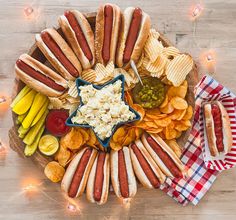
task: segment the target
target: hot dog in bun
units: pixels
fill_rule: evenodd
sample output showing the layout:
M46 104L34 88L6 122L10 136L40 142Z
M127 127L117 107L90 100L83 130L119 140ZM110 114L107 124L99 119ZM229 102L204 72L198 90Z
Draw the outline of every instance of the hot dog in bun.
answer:
M139 8L127 7L129 8L126 8L122 17L122 21L119 39L118 44L116 60L116 63L118 67L125 67L129 65L131 59L132 61L137 62L140 57L141 54L149 33L151 23L149 15L148 15Z
M37 45L47 59L52 65L65 79L69 80L73 80L79 76L82 70L80 63L72 50L66 42L56 30L52 28L48 28L50 29L43 30L40 34L36 34L36 41Z
M229 117L226 110L220 101L214 101L209 103L205 103L203 107L204 119L205 127L205 131L207 138L208 145L210 152L211 156L215 157L219 155L220 154L226 154L230 151L232 144L232 134L230 126L230 122Z
M64 192L66 192L69 197L74 198L79 196L84 192L87 182L88 177L94 161L95 159L97 154L97 150L87 147L86 147L77 154L68 167L61 183L61 187Z
M92 67L95 61L94 48L94 35L90 25L86 18L83 14L76 10L65 11L64 15L60 16L58 21L59 21L60 26L68 42L72 48L75 54L79 60L83 68L84 69L88 69Z
M97 156L93 164L91 171L89 175L88 181L86 189L86 195L88 200L92 203L96 203L100 205L105 204L107 200L109 191L109 185L110 171L109 154L102 151L100 151Z
M125 146L120 150L119 151L111 150L110 154L111 174L111 178L112 184L114 191L118 198L130 198L134 197L137 191L137 185L136 180L133 169L130 156L129 148Z
M146 133L142 135L141 139L143 144L156 163L160 168L165 175L169 177L174 177L179 178L183 177L184 171L184 165L170 147L156 134L148 134Z
M45 65L27 54L22 54L16 62L15 67L15 72L16 74L20 79L22 81L30 87L41 93L42 93L50 97L56 97L62 95L65 90L66 90L67 86L67 81L61 76Z
M159 188L161 184L165 181L165 176L152 158L151 156L146 149L143 144L140 140L138 140L134 143L130 145L130 150L131 158L134 170L137 177L143 186L147 187L148 188Z
M101 63L105 65L112 60L115 64L115 60L117 45L119 35L119 31L121 20L121 12L119 7L113 4L107 4L100 6L97 13L96 20L95 40L96 56L97 62Z

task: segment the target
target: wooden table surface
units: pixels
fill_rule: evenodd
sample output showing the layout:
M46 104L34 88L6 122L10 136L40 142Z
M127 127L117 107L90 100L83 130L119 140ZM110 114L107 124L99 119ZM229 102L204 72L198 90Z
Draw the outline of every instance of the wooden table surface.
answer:
M214 49L217 55L216 70L214 77L236 94L235 60L236 56L236 0L210 0L204 1L205 10L197 23L195 36L193 32L193 25L188 16L188 11L194 0L181 0L137 1L121 0L116 2L122 9L132 5L142 7L151 17L153 26L164 33L181 51L190 52L198 64L200 54L210 48ZM102 206L91 205L86 200L84 195L78 202L81 212L80 219L175 219L181 220L212 219L216 220L227 219L236 219L236 169L223 172L219 176L210 190L197 206L190 205L183 207L158 190L147 190L140 188L136 196L132 201L130 207L124 207L118 201L114 195L110 196L106 205ZM6 157L1 155L0 160L0 219L64 219L70 216L66 210L66 201L60 191L59 185L49 182L41 171L28 159L19 158L17 154L8 148ZM83 12L95 11L102 1L74 0L44 0L34 1L34 8L40 9L40 16L35 20L26 20L23 15L23 8L32 1L0 0L0 49L0 90L10 95L12 93L14 76L14 64L19 55L27 51L34 42L34 35L45 28L57 25L57 18L66 9L77 9ZM11 115L9 111L4 118L0 118L0 137L8 146L8 131L12 124ZM39 191L29 195L22 192L22 185L33 180L41 183ZM200 73L203 74L207 71L199 64Z

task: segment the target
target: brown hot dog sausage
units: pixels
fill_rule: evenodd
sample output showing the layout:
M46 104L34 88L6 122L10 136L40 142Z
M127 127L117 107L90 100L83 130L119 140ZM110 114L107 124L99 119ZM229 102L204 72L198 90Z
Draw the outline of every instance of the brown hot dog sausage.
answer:
M97 163L94 186L94 200L98 202L101 198L103 185L104 173L103 169L104 165L105 157L106 157L106 153L104 152L100 152L98 156Z
M166 166L170 171L174 177L178 178L182 177L182 173L181 172L178 168L174 162L169 156L159 145L151 136L148 136L147 139L147 141L152 148L160 158Z
M82 50L89 61L92 61L93 57L92 53L89 46L84 34L80 26L73 13L69 11L66 11L64 14L68 21L71 27L75 33L77 40Z
M118 151L118 176L119 180L120 190L122 197L127 198L129 197L129 191L128 178L127 173L125 160L124 155L124 153L122 149Z
M53 81L53 80L36 70L21 60L19 58L16 62L17 67L22 70L22 71L28 75L44 84L53 89L59 91L63 91L66 89L60 85L59 85Z
M90 157L92 153L92 149L88 148L89 149L86 149L81 158L78 164L75 172L73 177L69 188L68 195L69 197L74 198L76 195L82 179L86 168L89 161Z
M135 8L130 25L129 30L126 41L125 46L123 58L123 62L126 63L130 61L130 58L132 54L135 43L137 39L141 23L142 19L142 10L139 8Z
M160 186L160 182L159 180L153 171L149 164L146 160L144 156L142 154L138 147L137 148L136 144L132 144L131 147L133 150L141 166L143 171L146 175L150 182L154 188L159 188Z
M77 77L79 76L79 72L77 70L64 54L60 48L54 40L50 35L48 32L45 31L41 33L41 37L43 41L55 56L62 64L72 76Z
M111 39L113 23L113 10L112 6L108 5L106 5L104 9L104 15L105 19L104 26L104 38L103 43L102 56L105 63L107 63L109 61L110 57L110 49Z
M214 123L214 130L216 138L216 145L219 152L223 152L224 151L223 138L222 124L221 113L219 106L215 104L212 104L212 110L211 110Z

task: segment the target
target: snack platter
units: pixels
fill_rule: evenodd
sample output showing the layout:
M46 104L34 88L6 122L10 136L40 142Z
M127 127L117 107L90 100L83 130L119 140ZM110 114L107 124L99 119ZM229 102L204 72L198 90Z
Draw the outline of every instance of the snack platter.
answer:
M184 175L184 167L179 158L181 155L181 151L187 140L192 126L188 124L179 135L175 134L173 138L167 137L168 141L177 141L178 149L169 147L162 139L166 139L165 135L161 137L152 130L159 129L154 127L148 130L149 135L146 133L138 136L135 132L136 137L132 141L123 142L122 146L121 146L113 140L117 130L111 135L111 149L100 142L99 147L95 146L95 148L87 147L94 145L87 140L88 143L84 142L79 149L70 149L70 153L72 156L61 166L63 170L66 170L63 178L60 178L62 190L66 192L69 196L73 198L81 195L84 191L85 186L87 185L87 189L86 191L87 197L90 202L95 202L99 204L104 204L107 199L107 195L106 191L109 191L109 185L112 184L114 191L119 198L130 198L134 196L137 190L136 187L136 182L135 175L141 184L149 188L158 188L158 184L165 182L165 176L174 176L178 178L179 176ZM194 109L194 88L198 81L198 72L195 64L193 63L191 70L188 74L185 81L184 80L176 87L170 84L168 79L167 84L163 83L165 87L169 89L172 88L172 93L175 93L175 89L180 86L187 87L186 94L180 101L185 100L188 106L183 109L182 106L178 109L177 107L177 113L179 110L179 118L183 118L188 108ZM50 172L48 164L52 161L58 164L58 156L55 160L55 154L58 149L69 140L67 134L71 132L74 128L73 128L65 134L58 136L63 136L62 138L54 135L60 143L58 147L52 155L40 152L39 147L32 155L28 155L40 168L45 169L44 173ZM25 157L25 145L20 137L18 133L21 126L17 122L19 115L14 112L14 106L13 109L13 117L14 125L9 132L10 140L10 147L20 155L20 156ZM84 173L88 172L87 177L88 180L81 183L82 186L77 188L77 192L75 189L70 189L73 177L77 165L86 155L90 158L87 167L84 168ZM155 159L155 153L150 146L157 144L162 146L176 164L177 169L172 172L169 171L163 163ZM138 104L134 103L130 91L139 83L137 79L132 89L126 89L125 94L125 104L127 104L140 115L143 120L145 114L149 113L150 116L153 109L157 109L158 107L148 109L140 106L142 102ZM99 161L103 161L103 163L104 171L107 175L103 179L103 191L100 196L95 194L93 184L98 181L95 174ZM149 165L144 163L144 167L140 166L139 161L140 157L148 160L152 169L156 170L157 182L151 182L147 181L147 177L143 177L143 173L138 171ZM31 57L52 68L51 66L37 45L36 42L31 48L28 53ZM118 163L119 157L123 158L126 158L127 177L118 177L116 168L120 166ZM95 32L96 26L96 20L97 12L89 13L84 15L91 26L93 32ZM126 178L131 179L132 185L128 190L123 188L120 192L119 187L119 178ZM159 34L158 39L165 49L166 48L174 46L162 35L152 29L147 32L153 30L149 33ZM13 99L25 88L25 83L16 78ZM173 106L172 105L173 110L165 109L167 117L174 110L174 106L178 106L178 99L173 100ZM163 108L164 109L171 101L165 96L166 100L162 100L161 104L166 103ZM146 131L143 126L137 124L137 127L141 132ZM73 108L69 115L74 114L79 110L77 108ZM96 69L97 61L89 68L84 69ZM109 82L113 78L109 78L109 80L102 81L99 86ZM111 5L114 11L119 10L118 6ZM149 157L140 155L140 151L147 153ZM63 30L61 28L57 28L58 33L62 34ZM79 130L80 135L83 134L87 137L83 130ZM135 62L137 67L141 56ZM52 135L53 132L46 132L43 130L42 132ZM124 133L129 131L118 128ZM188 118L189 124L194 119ZM101 6L98 13L102 14ZM176 56L183 54L178 51ZM142 80L146 77L140 74ZM86 131L90 136L92 131ZM110 62L106 62L105 66L110 64ZM136 167L134 173L132 166ZM95 50L100 47L95 45ZM158 110L159 114L165 114ZM136 145L131 143L135 140ZM130 121L127 118L124 122ZM174 59L172 57L168 62ZM96 138L98 138L98 136L95 132ZM83 71L82 73L82 81L83 79ZM167 95L169 91L165 91ZM64 142L60 141L64 138ZM60 181L54 181L51 179L55 183ZM182 55L191 57L185 54ZM145 111L143 116L142 111ZM144 40L147 41L148 37ZM131 159L132 157L132 165L131 164ZM159 77L155 77L156 80ZM69 81L75 81L74 79ZM51 110L54 110L53 106ZM139 112L141 107L141 113ZM123 153L117 153L121 151ZM109 179L111 180L109 184Z

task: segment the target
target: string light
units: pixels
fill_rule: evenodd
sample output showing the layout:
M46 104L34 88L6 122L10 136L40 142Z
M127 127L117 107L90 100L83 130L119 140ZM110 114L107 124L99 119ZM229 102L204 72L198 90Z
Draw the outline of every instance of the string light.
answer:
M29 183L31 184L29 184L21 189L24 191L31 192L33 191L36 191L38 187L36 185Z
M127 210L131 209L130 208L131 202L131 198L124 198L126 199L122 199L122 203L124 208Z
M23 10L24 17L28 20L35 20L39 17L40 13L40 9L39 8L32 5L28 5L30 6L26 6Z
M1 155L6 153L6 149L1 140L0 141L0 153Z
M200 61L203 66L207 69L208 73L213 74L215 72L216 64L216 52L214 50L210 49L210 50L203 52L200 56Z
M204 9L203 6L203 4L202 6L199 2L199 4L197 4L191 7L190 14L192 20L196 20L202 13Z

